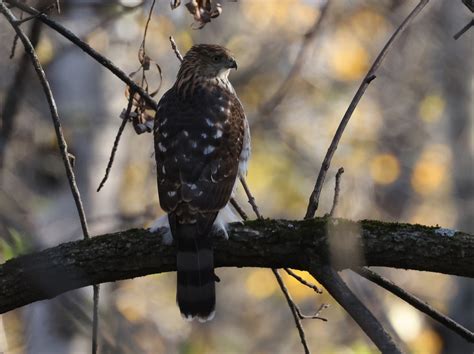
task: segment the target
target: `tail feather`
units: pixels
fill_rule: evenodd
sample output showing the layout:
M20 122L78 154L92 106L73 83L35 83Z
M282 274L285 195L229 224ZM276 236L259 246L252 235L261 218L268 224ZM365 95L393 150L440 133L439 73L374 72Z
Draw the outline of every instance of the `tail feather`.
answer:
M184 317L191 320L196 317L201 321L209 320L213 318L215 307L215 291L214 258L211 240L207 235L203 236L198 233L196 224L176 224L175 235L178 250L177 255L177 292L176 299L181 312Z

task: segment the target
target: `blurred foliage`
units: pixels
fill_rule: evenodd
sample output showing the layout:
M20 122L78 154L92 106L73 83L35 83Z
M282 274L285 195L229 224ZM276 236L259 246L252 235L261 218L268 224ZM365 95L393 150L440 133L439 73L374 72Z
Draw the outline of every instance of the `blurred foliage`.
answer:
M0 238L0 261L3 262L7 261L7 260L28 252L29 248L26 238L18 231L10 227L8 230L9 236Z
M360 80L387 39L413 5L415 1L332 1L328 15L310 48L301 72L294 77L288 95L269 117L259 109L278 90L296 58L302 38L320 13L321 0L241 0L224 2L218 18L209 23L217 1L191 1L193 7L170 9L168 1L158 1L148 30L147 54L161 65L164 81L157 98L173 84L179 64L167 41L171 34L183 54L195 43L212 42L227 46L236 56L240 69L230 75L252 125L252 156L247 180L265 217L302 218L324 154ZM450 75L456 68L446 66L441 57L453 35L442 20L441 5L432 5L397 42L355 112L336 152L322 195L319 214L330 210L337 167L345 167L337 215L353 219L374 218L456 227L457 220L470 212L458 207L453 162L473 153L467 145L465 156L453 156L453 118L450 114L450 92L444 88L443 74ZM294 353L302 351L291 314L270 270L262 269L219 269L217 316L208 324L183 322L175 305L175 275L166 274L119 282L105 297L103 322L114 329L105 334L115 346L116 352L173 353ZM124 160L113 167L110 180L98 196L94 191L102 174L125 101L123 83L106 79L110 74L104 70L79 70L90 59L50 31L44 31L37 52L51 77L68 142L78 161L76 169L94 233L145 224L159 214L151 135L125 132L117 153ZM33 75L7 153L0 194L1 233L0 254L4 260L29 250L29 244L39 247L59 243L64 232L79 238L79 227L66 184L43 96ZM136 70L138 52L151 1L138 8L126 8L117 1L84 3L68 0L58 19L128 73ZM303 320L310 347L319 353L367 353L376 352L363 333L326 293L318 295L283 273L289 291L304 313L311 314L324 302L332 305L321 314L330 321ZM358 295L407 344L410 353L440 353L444 342L438 328L421 314L384 291L346 275ZM445 312L456 293L456 280L441 275L386 270L384 274ZM17 312L2 316L0 351L26 352L23 332L29 320ZM8 89L17 63L8 60L9 44L0 50L0 103ZM472 40L472 31L457 41L458 49L449 53L462 63L461 49ZM0 20L0 43L11 43L13 35ZM461 9L450 20L457 29L468 21ZM240 189L237 196L249 215L253 215ZM64 81L73 81L71 96L64 95ZM90 90L81 80L96 83L98 90ZM88 339L88 332L74 331L76 337ZM306 280L316 282L305 272L295 271ZM131 341L141 350L129 350ZM103 208L102 204L108 197L112 202ZM104 133L109 126L113 133Z

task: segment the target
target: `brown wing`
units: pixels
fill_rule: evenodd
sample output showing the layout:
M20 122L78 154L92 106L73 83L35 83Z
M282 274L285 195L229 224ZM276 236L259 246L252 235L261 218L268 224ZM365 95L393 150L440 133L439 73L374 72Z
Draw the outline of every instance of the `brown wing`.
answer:
M203 229L209 230L219 210L227 204L236 180L244 133L244 111L235 95L219 87L206 88L198 87L192 97L181 100L172 87L160 101L155 120L155 154L158 178L158 187L161 207L169 213L173 213L181 222L194 223L199 218Z

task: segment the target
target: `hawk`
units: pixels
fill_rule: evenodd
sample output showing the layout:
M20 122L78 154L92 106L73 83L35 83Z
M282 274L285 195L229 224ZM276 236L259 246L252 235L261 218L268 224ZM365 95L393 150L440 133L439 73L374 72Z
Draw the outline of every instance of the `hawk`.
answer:
M215 311L215 285L214 260L211 235L214 231L220 231L227 237L226 226L228 222L239 221L228 205L238 176L245 176L250 152L250 139L248 123L242 106L228 78L231 69L237 69L236 61L227 49L218 45L200 44L192 47L184 57L174 85L164 94L159 103L154 124L154 138L158 188L160 204L167 215L159 219L152 225L151 232L163 227L169 228L164 242L175 241L177 246L177 303L182 314L187 319L205 321L213 318Z

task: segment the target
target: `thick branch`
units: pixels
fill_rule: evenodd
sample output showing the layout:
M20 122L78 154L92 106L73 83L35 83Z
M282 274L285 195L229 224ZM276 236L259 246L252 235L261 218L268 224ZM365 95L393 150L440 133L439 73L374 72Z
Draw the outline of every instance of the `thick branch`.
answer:
M347 260L347 263L337 263L336 270L363 266L382 266L435 272L470 277L474 277L474 236L460 232L450 234L443 229L416 225L368 221L356 222L340 219L318 218L302 221L268 220L249 221L244 224L232 224L230 230L230 237L228 241L215 237L215 262L217 267L255 267L309 269L313 263L330 264L327 229L330 222L330 231L344 233L357 227L361 234L347 237L354 237L354 247L360 248L363 257L355 257L351 254L337 256L338 260ZM51 298L67 291L85 286L175 270L175 247L161 245L159 236L142 229L133 229L125 231L63 244L43 251L13 259L0 266L0 314L33 302ZM332 256L336 250L331 249Z
M386 354L391 353L402 353L379 322L365 306L352 292L337 273L337 272L327 265L322 266L316 265L311 268L311 274L318 279L318 280L334 298L350 315L370 338L381 352Z

